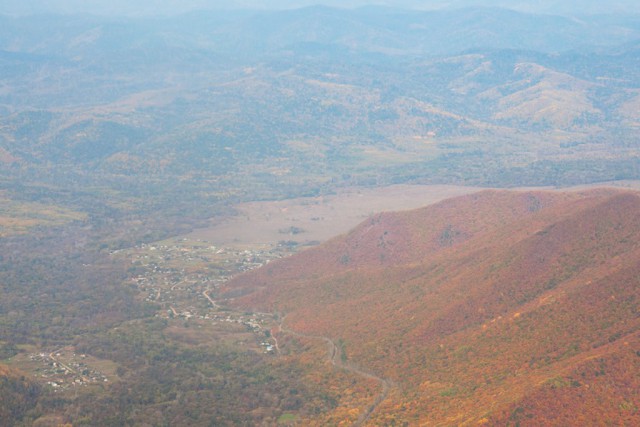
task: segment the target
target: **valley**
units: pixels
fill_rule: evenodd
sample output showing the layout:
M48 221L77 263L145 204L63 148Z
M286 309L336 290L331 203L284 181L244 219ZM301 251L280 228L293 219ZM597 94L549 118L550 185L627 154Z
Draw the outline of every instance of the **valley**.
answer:
M460 385L437 383L438 372L418 386L408 379L422 376L414 361L426 359L416 356L423 332L408 332L420 310L414 303L400 301L404 292L413 297L420 294L413 282L424 276L416 263L422 257L444 250L442 261L433 260L428 275L442 276L447 264L456 259L455 248L474 235L514 221L521 214L530 215L545 206L584 198L588 194L612 194L640 186L635 182L619 182L620 190L591 186L534 193L528 188L503 194L523 200L524 206L500 208L508 199L498 195L470 209L459 207L437 213L441 206L473 198L481 201L492 193L476 188L429 186L394 186L378 189L351 189L331 197L314 197L271 202L255 202L237 206L235 216L216 220L214 225L184 235L108 252L112 262L126 269L126 279L119 285L131 290L139 304L145 304L145 317L118 324L97 341L78 337L71 345L57 346L18 345L16 355L3 361L10 367L28 373L45 391L68 398L70 407L82 403L85 396L107 396L131 381L142 381L129 370L141 362L140 356L132 357L126 352L98 350L98 342L110 342L114 345L146 324L161 334L162 346L191 348L206 351L206 341L225 351L250 353L272 368L299 366L300 380L306 381L311 393L336 389L336 384L351 382L355 388L347 395L342 394L321 414L310 415L305 406L273 413L273 418L321 425L329 419L361 425L387 424L398 417L394 408L402 402L409 414L422 413L418 396L410 407L405 399L433 390L440 399L450 398L462 405ZM562 366L570 367L607 354L595 351L570 364L538 369L537 373L511 385L503 379L490 380L501 387L534 387L530 381L546 384L567 384ZM407 225L392 219L395 215L410 216L425 209L433 209L436 214L432 220L443 224L400 231ZM498 330L528 317L526 306L508 315L496 315L482 324L482 331ZM468 362L470 353L479 358L486 338L474 343L472 337L467 346L439 341L442 346L451 346L457 363ZM537 304L542 308L564 298L564 292L543 294ZM377 277L393 282L398 274L403 285L389 295ZM272 270L264 284L251 282L252 275ZM296 283L273 305L271 294ZM437 349L425 349L433 359L427 367L443 358ZM352 289L342 287L328 293L325 287L332 282L348 284ZM401 373L383 360L395 360L407 372ZM411 340L413 347L399 353L403 338ZM317 288L301 292L295 288L312 282ZM59 421L66 418L55 410L46 416ZM417 212L393 213L397 208L418 208ZM493 276L500 262L495 261L485 275ZM376 330L375 345L363 339ZM357 295L367 283L369 296ZM280 268L290 262L293 275ZM326 282L321 271L336 275ZM375 319L367 320L368 311L377 313ZM440 233L437 238L424 237L431 232ZM459 280L445 274L447 283ZM364 231L363 239L350 237ZM384 346L397 349L379 353ZM629 341L632 337L626 333L619 336ZM323 371L324 381L314 378ZM507 399L495 411L504 410ZM203 375L200 367L192 375ZM239 286L249 279L250 287ZM307 277L306 269L317 272ZM315 217L328 218L324 224ZM315 262L303 261L310 255ZM378 272L374 266L387 266ZM404 418L411 424L416 418Z
M368 217L378 212L411 209L431 204L444 199L482 190L474 187L429 185L394 185L374 188L366 187L344 188L334 194L314 197L306 197L273 201L253 202L243 203L234 207L235 215L222 218L213 218L210 226L198 229L189 234L189 238L201 239L214 244L235 246L263 244L273 246L287 244L298 246L313 246L346 232Z
M400 2L410 9L361 1L310 5L302 0L282 1L256 6L256 2L181 2L90 2L20 5L0 0L0 424L14 427L106 426L335 426L494 425L499 426L640 425L639 225L640 221L640 17L631 1L526 4L491 0Z

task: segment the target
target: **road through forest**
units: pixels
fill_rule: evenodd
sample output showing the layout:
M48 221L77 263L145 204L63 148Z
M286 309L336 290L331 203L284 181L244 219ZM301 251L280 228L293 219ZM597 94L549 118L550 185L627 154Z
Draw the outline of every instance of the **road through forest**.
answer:
M363 426L376 409L387 397L393 385L392 381L378 376L372 373L366 371L343 360L342 355L342 349L338 346L329 337L317 335L309 335L297 332L284 327L285 315L281 320L278 326L279 332L301 337L312 339L320 339L326 342L328 346L328 356L329 360L333 366L363 377L374 380L380 383L382 387L381 391L374 400L358 418L353 426ZM280 348L278 344L277 337L273 336L276 343L276 347L280 352Z

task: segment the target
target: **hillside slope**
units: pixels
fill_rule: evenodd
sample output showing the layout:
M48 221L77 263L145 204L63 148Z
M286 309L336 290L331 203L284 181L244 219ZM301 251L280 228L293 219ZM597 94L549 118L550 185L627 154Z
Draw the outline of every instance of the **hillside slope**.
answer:
M26 378L24 374L3 364L0 364L0 396L3 396L0 400L0 424L5 425L14 425L31 409L36 405L37 398L41 392L40 388L37 384Z
M485 192L450 200L416 211L375 216L348 234L319 247L237 278L228 285L229 295L244 295L233 300L232 304L284 313L286 328L310 335L328 337L341 344L345 359L372 372L398 385L370 418L371 425L398 423L437 425L488 423L499 425L583 425L589 417L616 424L640 422L638 376L640 372L640 323L638 298L640 289L640 198L637 193L606 190L577 193L513 192Z

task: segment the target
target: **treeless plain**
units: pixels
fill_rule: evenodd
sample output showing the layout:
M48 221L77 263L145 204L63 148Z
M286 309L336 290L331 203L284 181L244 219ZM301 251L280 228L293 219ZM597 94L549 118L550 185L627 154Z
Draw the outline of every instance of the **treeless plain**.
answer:
M188 235L188 238L205 240L220 246L228 246L252 244L276 244L281 241L295 241L302 245L325 241L332 237L345 233L370 216L378 212L407 210L429 205L448 198L481 191L483 188L457 186L433 185L394 185L380 188L349 188L332 195L291 199L279 201L262 201L239 204L235 208L237 215L232 217L214 218L210 227L196 230Z
M488 188L477 187L442 185L408 185L404 184L375 188L348 188L330 195L289 199L278 201L259 201L239 204L233 208L238 213L234 216L212 218L210 226L196 230L185 236L190 239L200 239L219 246L229 246L263 244L277 245L280 241L293 241L301 245L313 245L347 232L372 215L381 212L409 210L433 204L448 198L479 192ZM634 189L640 189L640 181L621 181L614 183L604 183L559 189L563 191L576 191L601 186L607 186ZM519 188L523 191L540 189L553 190L553 188Z

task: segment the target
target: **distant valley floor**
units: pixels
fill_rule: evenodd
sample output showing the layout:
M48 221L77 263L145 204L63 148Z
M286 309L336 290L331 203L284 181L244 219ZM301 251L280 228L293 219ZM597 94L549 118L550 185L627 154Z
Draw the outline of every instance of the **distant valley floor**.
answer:
M210 227L195 230L186 236L190 239L207 241L219 246L232 246L252 244L276 245L285 242L311 246L325 241L338 235L345 233L373 214L386 211L397 211L413 209L436 203L445 199L481 191L487 188L443 185L394 185L378 188L352 188L343 190L334 195L288 199L280 201L260 201L241 204L235 207L237 216L213 218ZM640 189L640 181L617 181L557 189L561 191L581 190L600 186L635 189ZM549 187L539 188L520 188L516 190L557 190Z

